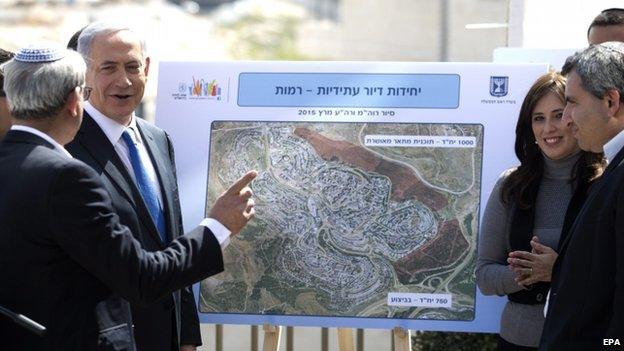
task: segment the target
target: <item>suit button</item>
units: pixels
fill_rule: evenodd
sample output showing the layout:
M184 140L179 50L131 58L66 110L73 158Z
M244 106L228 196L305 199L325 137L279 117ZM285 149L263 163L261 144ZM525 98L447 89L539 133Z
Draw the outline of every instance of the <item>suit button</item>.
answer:
M542 302L543 300L543 294L540 293L536 295L536 299L538 302Z

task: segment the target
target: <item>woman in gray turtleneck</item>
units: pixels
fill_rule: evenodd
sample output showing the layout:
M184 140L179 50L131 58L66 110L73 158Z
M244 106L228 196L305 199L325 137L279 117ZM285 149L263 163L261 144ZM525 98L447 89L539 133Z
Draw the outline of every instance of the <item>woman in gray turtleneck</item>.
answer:
M570 225L585 198L589 182L599 175L604 165L602 156L580 150L573 134L573 126L561 122L564 106L565 77L553 72L542 76L533 84L523 102L516 127L515 153L520 161L520 166L504 171L492 191L485 210L481 226L476 269L477 284L485 295L508 295L508 300L501 318L499 350L532 350L538 347L544 320L543 309L548 291L552 266L557 256L556 249L565 223Z

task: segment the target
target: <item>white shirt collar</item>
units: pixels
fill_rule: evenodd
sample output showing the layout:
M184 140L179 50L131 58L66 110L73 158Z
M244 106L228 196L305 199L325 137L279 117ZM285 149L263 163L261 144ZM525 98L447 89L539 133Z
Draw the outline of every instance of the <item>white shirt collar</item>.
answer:
M136 118L136 117L133 111L129 125L125 126L106 116L90 104L87 100L84 105L84 110L89 113L89 114L99 126L111 143L112 145L116 145L119 141L123 133L126 128L131 128L134 133L134 138L135 142L142 143L142 140L138 132Z
M73 158L73 156L60 144L51 137L43 132L37 129L28 126L20 125L13 125L10 130L16 130L30 133L38 136L42 138L53 145L54 148L59 151L65 155L69 158Z
M608 161L612 160L616 155L624 146L624 130L622 130L614 137L610 140L603 146L604 154Z

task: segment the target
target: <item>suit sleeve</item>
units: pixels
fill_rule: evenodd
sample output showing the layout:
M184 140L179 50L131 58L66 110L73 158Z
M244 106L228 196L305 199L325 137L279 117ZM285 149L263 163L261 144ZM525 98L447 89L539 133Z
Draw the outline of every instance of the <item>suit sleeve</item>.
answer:
M515 281L514 273L509 269L507 261L508 253L507 245L509 233L508 233L509 211L502 202L500 196L502 185L510 171L506 171L498 180L488 200L481 225L478 247L478 255L475 272L478 286L484 295L497 295L501 296L519 291L522 289Z
M199 227L175 240L163 251L149 252L143 250L139 242L134 239L128 228L120 224L117 216L113 211L108 194L94 171L84 164L72 160L61 168L51 186L48 207L48 224L58 245L73 259L114 291L132 303L148 304L165 295L223 270L223 264L219 243L207 228Z
M618 188L618 194L615 215L614 241L615 243L614 253L615 257L615 290L613 294L613 299L611 316L605 338L617 338L621 340L624 338L624 184Z
M181 321L180 342L181 346L187 344L192 345L202 345L200 326L194 294L191 286L188 286L180 290L181 296Z
M180 290L181 306L181 316L180 345L202 345L200 326L196 304L192 286L188 286ZM174 201L174 207L178 213L176 214L179 224L180 232L183 232L183 222L181 213L181 209L177 187L177 178L174 147L169 136L165 131L165 136L167 144L167 148L171 165L171 169L176 189L172 189Z

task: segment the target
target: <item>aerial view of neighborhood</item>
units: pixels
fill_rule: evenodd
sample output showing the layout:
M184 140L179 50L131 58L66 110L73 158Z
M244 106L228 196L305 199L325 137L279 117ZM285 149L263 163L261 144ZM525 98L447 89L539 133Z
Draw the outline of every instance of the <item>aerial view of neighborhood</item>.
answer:
M214 121L211 128L207 199L208 205L233 182L250 169L258 169L259 175L251 184L255 200L256 216L224 251L225 271L201 282L200 312L444 320L470 320L474 319L476 286L473 272L476 258L483 143L483 126L476 124L276 122Z

